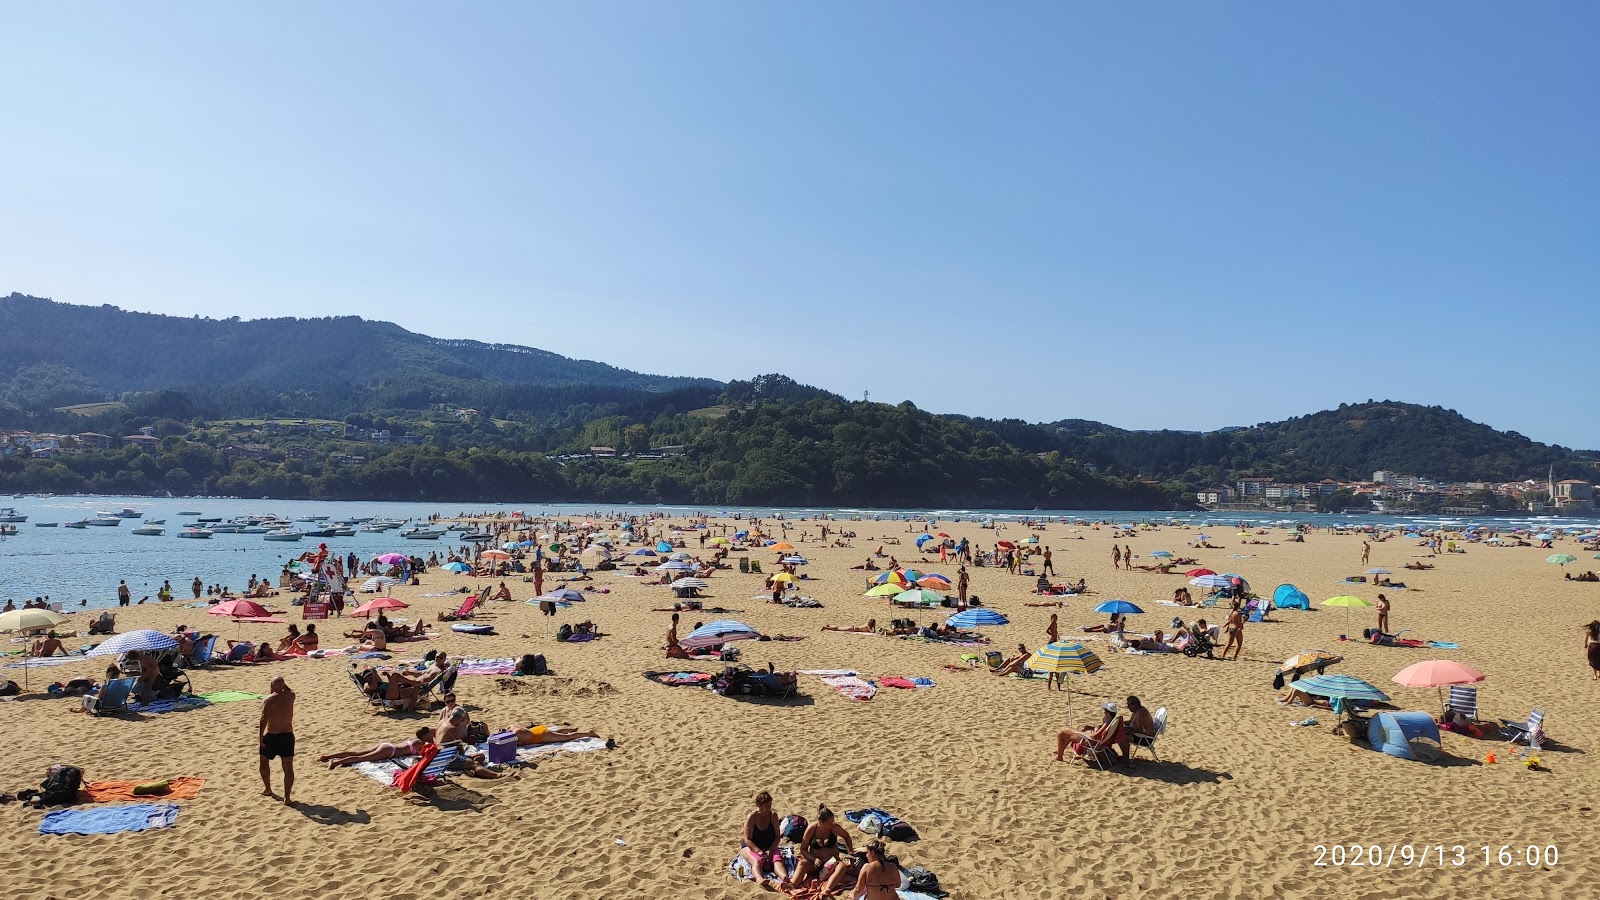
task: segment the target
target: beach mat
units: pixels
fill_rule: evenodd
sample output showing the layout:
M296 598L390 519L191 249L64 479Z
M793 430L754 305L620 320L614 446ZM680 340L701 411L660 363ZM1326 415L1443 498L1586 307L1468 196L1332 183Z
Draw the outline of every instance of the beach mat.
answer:
M209 701L197 696L190 696L165 700L159 700L146 704L131 702L128 707L130 711L143 714L162 714L188 711L205 707L211 705Z
M823 682L847 699L861 701L870 701L875 695L877 690L875 686L853 675L824 675L819 676Z
M167 828L175 824L180 809L176 803L140 804L91 809L66 809L53 811L45 815L39 826L40 834L106 834Z
M91 782L80 788L79 803L94 803L120 801L139 801L157 797L166 800L183 800L197 797L205 780L197 777L175 777L167 779L169 791L156 795L135 795L134 790L137 786L159 780L151 779L145 781L129 780L112 780Z
M222 703L264 699L264 695L244 691L230 690L221 690L194 695L210 703Z
M517 748L517 758L519 762L532 762L543 756L548 756L560 753L584 753L607 749L603 739L586 738L562 743L537 745ZM348 767L359 772L377 783L387 786L392 784L395 773L404 770L418 759L414 755L376 762L361 762ZM487 744L475 746L475 750L481 753L485 751Z
M485 658L483 659L465 659L458 664L457 670L459 675L509 675L515 672L517 660L512 658Z

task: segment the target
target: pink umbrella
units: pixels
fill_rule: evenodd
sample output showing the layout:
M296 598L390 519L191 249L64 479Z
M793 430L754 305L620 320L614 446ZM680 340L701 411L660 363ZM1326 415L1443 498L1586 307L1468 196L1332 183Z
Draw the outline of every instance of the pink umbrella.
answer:
M386 565L399 565L404 563L409 559L405 555L397 553L388 553L376 557L377 561Z
M364 615L369 617L374 613L386 609L406 609L408 605L392 597L378 597L357 607L352 611L352 615Z
M1431 687L1439 688L1441 704L1443 704L1442 691L1443 686L1471 684L1485 680L1486 675L1464 664L1450 660L1428 660L1415 663L1401 670L1391 680L1395 683L1405 686L1422 688Z
M243 599L235 599L221 602L213 606L208 610L208 614L219 616L229 616L237 619L250 618L267 618L271 616L271 612L261 605L251 600Z

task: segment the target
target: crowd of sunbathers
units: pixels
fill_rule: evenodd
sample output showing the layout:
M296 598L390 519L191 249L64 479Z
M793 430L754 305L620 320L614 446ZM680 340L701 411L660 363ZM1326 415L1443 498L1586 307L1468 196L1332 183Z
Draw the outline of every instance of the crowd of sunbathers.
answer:
M780 818L773 809L773 798L764 790L755 797L755 809L746 818L738 852L757 881L766 889L796 893L805 892L814 897L833 897L846 890L851 900L896 900L898 890L909 887L909 878L880 839L869 840L861 851L856 850L853 837L826 805L819 805L815 821L806 823L799 817ZM794 871L789 870L780 844L786 837L794 844ZM784 833L787 822L791 832Z

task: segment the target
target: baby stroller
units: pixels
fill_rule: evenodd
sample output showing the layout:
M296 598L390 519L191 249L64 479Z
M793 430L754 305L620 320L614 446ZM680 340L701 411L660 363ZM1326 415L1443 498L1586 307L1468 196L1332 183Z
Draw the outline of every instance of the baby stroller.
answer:
M1196 658L1202 653L1209 659L1214 659L1215 644L1212 640L1208 632L1197 632L1191 631L1190 638L1183 650L1184 655L1190 658Z

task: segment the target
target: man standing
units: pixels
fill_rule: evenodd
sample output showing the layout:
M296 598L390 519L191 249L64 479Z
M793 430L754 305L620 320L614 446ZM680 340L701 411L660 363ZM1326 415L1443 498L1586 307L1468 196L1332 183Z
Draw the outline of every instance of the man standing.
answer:
M541 561L536 560L533 572L533 577L536 596L543 596L543 580L544 570Z
M1045 546L1043 550L1043 565L1041 571L1043 574L1054 575L1055 571L1053 567L1052 553L1049 547Z
M119 606L125 607L130 605L131 596L131 592L126 584L125 580L119 580L119 584L117 591Z
M1364 540L1362 552L1361 563L1365 565L1369 563L1371 546L1370 543Z
M1120 547L1114 543L1112 553L1113 563L1114 569L1120 569L1122 558Z
M293 758L295 751L295 738L293 732L293 718L295 695L287 686L281 675L272 680L268 697L264 700L259 725L260 774L264 785L263 796L272 797L270 762L274 757L280 758L283 770L284 782L283 802L289 805L294 781Z

